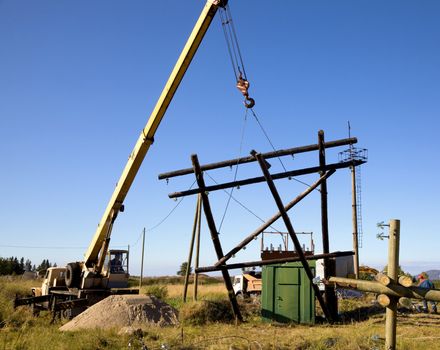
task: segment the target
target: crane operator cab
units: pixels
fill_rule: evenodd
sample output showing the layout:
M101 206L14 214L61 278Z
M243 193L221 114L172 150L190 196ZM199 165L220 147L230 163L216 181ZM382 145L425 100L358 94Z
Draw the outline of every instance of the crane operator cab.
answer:
M109 250L106 257L104 267L104 272L108 277L108 288L128 288L128 280L129 276L128 271L128 256L129 254L127 250Z

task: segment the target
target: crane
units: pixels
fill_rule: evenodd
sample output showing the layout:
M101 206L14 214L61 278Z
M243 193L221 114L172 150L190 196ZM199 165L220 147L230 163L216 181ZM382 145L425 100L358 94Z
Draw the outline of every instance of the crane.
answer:
M119 213L124 210L123 202L150 147L154 140L154 136L176 91L184 76L219 7L225 7L228 1L222 0L207 0L205 5L185 45L145 126L142 130L107 206L91 242L85 255L83 263L71 263L67 265L66 282L71 285L80 280L81 285L77 287L86 288L96 287L102 284L102 271L110 240L113 224ZM76 275L82 271L81 281Z
M15 299L15 305L36 305L50 307L55 311L57 298L63 300L57 308L62 310L78 306L81 301L87 305L100 300L98 296L107 296L113 286L124 286L124 281L128 283L128 273L119 273L110 267L122 269L119 265L111 266L110 253L116 258L121 257L125 251L109 251L109 246L113 225L119 213L124 211L124 200L149 149L154 141L154 137L168 107L184 76L218 9L223 8L227 5L228 0L207 0L205 5L179 57L145 126L142 130L123 170L90 244L81 262L70 262L65 268L48 268L42 287L33 289L33 298ZM120 265L122 261L116 259Z

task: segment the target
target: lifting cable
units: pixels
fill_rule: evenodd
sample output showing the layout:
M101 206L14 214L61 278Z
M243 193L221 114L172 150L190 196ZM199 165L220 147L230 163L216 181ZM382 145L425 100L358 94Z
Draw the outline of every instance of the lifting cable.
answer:
M255 112L253 108L256 102L250 97L248 91L250 84L247 78L246 71L237 36L229 4L220 10L220 17L223 31L231 63L234 76L237 82L237 87L245 98L244 103L245 108L244 124L242 128L238 159L241 155L248 112L250 108L252 114L267 140L274 151L276 150L272 142ZM228 194L228 199L223 214L218 230L220 233L228 210L231 199L237 200L232 196L234 189L232 187ZM238 170L238 162L237 162L233 180L236 181ZM278 159L285 172L288 172L280 157ZM296 181L309 187L311 186L300 180L293 178ZM239 201L238 203L244 207ZM256 216L252 211L251 213Z
M246 108L252 108L255 104L254 98L249 97L248 90L250 86L247 76L241 52L230 9L228 4L220 10L220 17L225 38L236 82L236 86L243 95L245 97L244 104Z
M276 150L273 144L258 117L253 109L255 103L254 99L250 98L248 91L250 84L247 77L246 71L237 36L229 5L227 4L220 12L220 17L230 59L234 75L237 82L237 87L245 98L244 104L246 108L251 110L252 114L267 140L274 151ZM309 187L310 185L302 181L295 178L289 178ZM287 172L286 168L280 157L278 159L285 172ZM321 190L317 189L315 190L319 191ZM223 223L224 216L222 220Z

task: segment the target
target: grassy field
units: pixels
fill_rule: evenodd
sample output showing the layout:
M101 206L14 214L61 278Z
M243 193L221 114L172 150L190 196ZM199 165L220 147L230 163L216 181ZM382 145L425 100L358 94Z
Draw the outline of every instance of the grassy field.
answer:
M199 303L191 302L183 305L181 301L182 285L177 283L169 284L149 284L142 288L143 292L156 288L157 293L161 293L164 300L178 308L184 316L180 326L163 328L153 327L144 327L133 334L120 333L120 329L106 330L93 329L77 332L61 332L57 329L66 321L50 324L50 315L44 314L35 319L25 306L13 311L12 301L16 293L26 294L31 286L39 283L39 281L25 281L18 278L0 278L0 349L142 349L142 342L149 349L279 349L333 349L337 350L356 349L384 349L384 313L379 309L371 309L366 313L366 306L371 305L372 296L359 300L340 300L340 311L346 315L344 324L331 325L316 325L310 326L290 324L286 325L263 323L258 316L254 302L240 303L247 322L237 325L224 314L223 321L212 322L204 320L200 326L188 321L188 315L199 317L197 312L208 311L210 303L206 300L214 301L227 306L225 289L221 283L206 284L199 287ZM440 315L410 314L399 314L397 333L398 349L440 349ZM364 317L365 321L355 321L347 316ZM193 299L190 293L187 300ZM192 286L188 289L192 294Z

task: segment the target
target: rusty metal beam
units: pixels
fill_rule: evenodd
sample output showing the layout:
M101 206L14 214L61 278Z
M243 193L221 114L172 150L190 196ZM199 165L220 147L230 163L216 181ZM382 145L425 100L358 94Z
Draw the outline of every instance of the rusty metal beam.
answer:
M267 159L289 155L291 155L313 151L319 150L319 145L315 144L313 145L309 145L287 149L264 153L262 154L263 158ZM235 166L241 164L252 162L256 160L251 156L247 156L249 157L244 157L203 165L200 166L201 171L217 169L218 168ZM159 180L168 179L174 177L181 176L193 173L193 168L188 168L164 173L158 175ZM328 142L324 143L326 148L330 148L347 145L353 144L357 143L357 138L348 138Z
M277 173L272 175L272 179L274 180L308 174L317 173L321 171L325 171L336 170L350 167L351 166L358 166L365 163L365 161L359 160L353 160L355 161L344 162L329 164L323 167L314 167L306 168L285 172ZM205 187L204 191L211 192L228 188L248 185L258 183L264 182L266 178L262 177L257 177L215 185ZM201 193L202 189L198 188L187 190L187 191L176 192L169 194L169 198L177 198L196 194Z
M265 260L230 264L218 266L214 265L213 266L201 267L195 269L195 273L205 273L209 272L220 271L223 269L231 270L229 269L240 269L246 267L263 266L268 265L285 263L290 262L297 262L302 260L298 257L287 257L289 258L284 258ZM352 251L343 251L341 252L335 252L327 254L306 255L305 258L307 260L314 260L326 258L331 258L343 256L350 256L355 253Z

